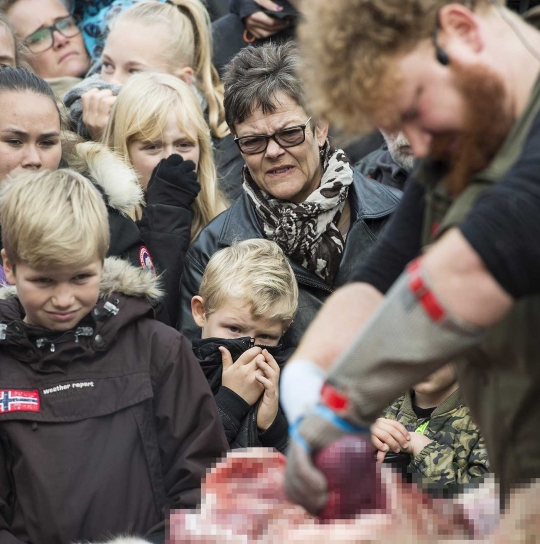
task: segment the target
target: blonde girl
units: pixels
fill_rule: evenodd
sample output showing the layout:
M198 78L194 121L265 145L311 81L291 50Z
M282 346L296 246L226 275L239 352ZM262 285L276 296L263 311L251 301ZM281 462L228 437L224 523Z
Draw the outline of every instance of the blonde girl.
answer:
M216 171L213 158L210 132L197 98L192 89L179 78L167 74L153 73L144 73L130 78L121 91L112 109L109 122L102 141L133 166L139 177L139 182L145 191L154 169L160 161L175 153L182 155L185 160L193 160L201 190L191 206L193 213L190 238L192 242L207 223L227 208L226 201L218 187Z
M223 96L224 91L217 72L212 63L212 46L209 16L200 0L170 0L165 3L150 0L139 2L119 14L112 23L101 58L101 73L86 80L76 92L66 97L70 109L72 101L82 98L82 119L89 135L95 139L99 139L107 122L109 113L119 86L125 84L134 73L150 71L167 73L182 79L196 89L213 137L220 139L228 135L229 131L224 119Z

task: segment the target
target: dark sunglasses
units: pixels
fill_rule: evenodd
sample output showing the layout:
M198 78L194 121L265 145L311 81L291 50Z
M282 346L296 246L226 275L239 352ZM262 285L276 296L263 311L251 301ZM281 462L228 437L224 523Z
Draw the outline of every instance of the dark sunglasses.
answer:
M257 154L266 151L270 139L274 140L277 144L283 148L288 148L300 145L305 141L305 131L307 126L311 119L311 117L303 124L284 128L270 135L251 135L235 138L234 140L243 154Z

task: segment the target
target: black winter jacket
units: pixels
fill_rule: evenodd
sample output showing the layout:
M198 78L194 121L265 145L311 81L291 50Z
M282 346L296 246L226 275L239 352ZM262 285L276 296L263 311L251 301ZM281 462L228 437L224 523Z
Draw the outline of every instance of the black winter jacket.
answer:
M213 397L199 365L185 339L175 330L154 320L152 303L160 295L154 276L119 259L107 259L101 297L95 309L70 331L56 333L23 323L24 312L15 296L0 301L0 510L0 543L5 544L66 544L76 541L97 541L118 533L143 534L163 521L167 507L192 508L199 503L201 479L207 470L228 448ZM15 293L11 287L0 292L1 299Z
M334 285L330 287L317 276L294 261L289 261L299 285L299 302L298 311L293 323L283 338L284 347L296 347L305 331L328 296L338 287L346 283L377 240L377 236L399 203L401 191L371 181L355 171L354 179L349 191L349 201L351 208L351 225L347 236L339 270ZM211 256L218 250L231 245L235 241L265 237L249 197L244 193L232 206L207 225L187 253L180 286L181 305L178 327L190 341L200 338L200 330L193 321L191 310L191 298L198 293L205 267Z
M213 22L212 26L213 48L213 63L221 76L223 76L227 63L242 49L248 46L258 46L270 40L278 44L295 38L295 25L290 26L266 39L256 39L246 31L243 19L248 16L258 11L269 12L252 0L232 0L230 7L230 13ZM271 15L275 17L288 17L294 19L298 16L298 12L285 0L276 0L284 9Z
M409 177L409 173L395 162L392 157L385 143L382 147L374 151L356 163L353 167L367 177L388 186L394 187L403 191L406 183Z
M254 346L252 338L246 337L234 339L227 339L211 338L195 341L192 346L195 356L199 361L215 398L217 406L225 431L227 439L232 449L262 446L274 448L285 454L288 443L288 423L280 407L274 421L268 429L261 433L257 427L257 405L251 406L242 398L232 390L222 385L222 357L218 348L222 346L227 347L234 362L246 351ZM275 359L281 370L292 353L293 349L285 350L280 346L273 347L263 346Z
M159 305L157 318L166 324L176 324L179 304L178 287L186 252L189 246L193 212L189 208L173 205L157 204L150 201L144 206L141 221L134 221L128 214L144 203L144 197L135 172L104 145L93 142L84 142L76 145L70 154L65 157L66 165L76 170L91 180L102 195L107 206L110 231L110 245L106 256L114 256L122 258L134 266L150 270L155 274L161 275L160 279L165 292L164 305Z

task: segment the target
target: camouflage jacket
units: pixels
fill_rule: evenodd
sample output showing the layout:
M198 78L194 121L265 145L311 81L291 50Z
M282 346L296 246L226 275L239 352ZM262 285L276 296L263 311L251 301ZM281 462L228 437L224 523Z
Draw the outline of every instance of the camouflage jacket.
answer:
M459 389L453 393L434 410L430 418L418 418L413 410L410 392L396 400L383 414L384 418L396 420L406 427L409 432L413 432L424 423L430 420L423 433L428 438L432 440L420 453L412 458L409 467L410 472L420 474L423 483L440 485L463 484L482 479L485 474L489 472L489 465L486 448L477 426L472 420L469 409L464 403Z

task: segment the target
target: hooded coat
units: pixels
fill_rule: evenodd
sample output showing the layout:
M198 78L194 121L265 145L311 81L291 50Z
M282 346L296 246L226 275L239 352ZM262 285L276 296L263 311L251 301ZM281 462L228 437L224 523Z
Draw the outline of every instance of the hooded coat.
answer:
M92 181L103 197L107 206L110 231L110 245L107 256L120 257L135 266L151 270L155 274L160 274L166 296L164 300L165 309L161 307L157 317L166 324L176 323L179 301L178 286L186 252L189 246L193 214L191 210L184 207L148 202L143 209L141 221L134 221L129 215L135 208L143 206L144 196L134 170L104 145L92 142L85 142L74 145L72 150L64 158L67 166L74 169Z
M75 328L65 332L54 332L23 322L24 312L12 286L0 290L0 542L63 544L76 541L104 539L118 533L143 534L164 520L166 507L193 508L199 503L201 479L207 470L228 448L213 396L199 365L185 339L175 330L153 319L154 305L161 295L153 275L118 259L107 259L98 304Z
M222 373L223 369L221 352L219 350L220 346L228 348L234 362L246 351L254 346L250 337L230 339L210 338L202 340L198 340L193 343L193 350L202 368L214 395L219 413L221 417L227 439L232 449L252 447L272 447L285 454L288 444L288 424L283 411L279 408L275 419L271 426L263 432L259 431L257 425L257 411L258 403L251 407L241 396L222 384ZM293 349L283 350L281 346L272 347L264 346L275 359L281 370L292 353Z

